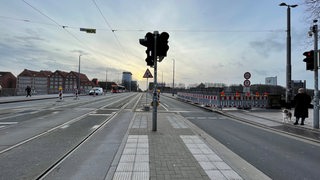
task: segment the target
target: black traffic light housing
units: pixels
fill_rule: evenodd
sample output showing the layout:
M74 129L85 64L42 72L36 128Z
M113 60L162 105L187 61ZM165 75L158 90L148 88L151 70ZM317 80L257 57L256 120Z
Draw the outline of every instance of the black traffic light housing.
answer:
M153 67L154 65L154 59L159 57L159 62L161 62L163 58L167 56L167 52L169 48L168 43L169 35L167 32L163 32L159 35L160 34L157 34L156 41L156 53L154 52L155 48L155 34L148 32L145 36L145 38L139 40L140 44L146 47L147 47L146 53L147 55L147 57L145 61L147 62L147 65Z
M305 56L306 56L303 61L306 62L306 70L310 70L313 71L314 69L314 52L312 49L311 51L307 51L302 54Z
M168 44L169 34L167 32L163 32L158 36L157 43L157 56L159 56L160 61L165 57L167 56L167 52L169 48Z
M153 67L154 65L154 35L152 33L148 32L145 36L145 38L139 40L140 44L148 48L147 49L146 51L145 51L147 55L147 58L144 60L146 61L148 66Z

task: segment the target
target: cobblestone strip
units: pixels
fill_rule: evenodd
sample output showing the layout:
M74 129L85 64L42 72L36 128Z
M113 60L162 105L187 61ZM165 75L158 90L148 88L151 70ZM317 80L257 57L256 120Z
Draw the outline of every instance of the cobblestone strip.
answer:
M170 115L172 116L166 116L166 117L171 124L173 128L178 128L176 129L181 128L188 128L184 121L182 119L178 119L177 117Z
M172 113L159 113L158 120L158 130L155 132L149 131L148 133L150 149L150 180L210 180L206 173L187 148L184 143L180 137L180 135L195 135L189 128L174 128L169 121L168 117L178 117L175 119L181 120L181 118ZM148 128L151 129L151 124L152 123L148 124Z
M139 116L135 118L133 124L131 128L147 128L147 117L142 115L143 114L139 114L136 116Z
M204 170L206 172L210 179L224 179L241 180L242 178L228 165L214 152L197 136L195 135L180 135L180 136L192 154L199 163Z
M122 154L120 160L113 178L115 180L126 180L130 179L135 180L148 180L150 175L149 164L149 143L148 136L146 135L129 135L124 149Z

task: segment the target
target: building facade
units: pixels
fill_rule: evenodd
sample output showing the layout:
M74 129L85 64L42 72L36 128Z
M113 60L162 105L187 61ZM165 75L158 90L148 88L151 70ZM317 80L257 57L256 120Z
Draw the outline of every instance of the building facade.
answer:
M27 86L30 86L32 90L32 94L55 94L59 93L59 90L62 89L64 93L74 93L77 87L79 74L73 71L69 72L66 72L58 70L54 72L48 71L34 71L25 69L24 71L19 74L17 78L16 89L16 95L24 95L26 94L25 90ZM89 91L93 86L93 84L88 78L85 74L80 74L80 93L85 93Z
M49 92L47 93L51 94L55 94L59 93L59 89L65 89L65 84L66 78L68 74L68 72L60 71L61 70L56 70L55 72L50 75L49 82Z
M126 90L131 91L132 89L132 84L131 86L132 80L132 73L130 72L123 72L122 75L122 85L125 86Z
M71 72L67 74L65 81L65 85L64 89L65 88L64 92L69 93L70 93L74 92L75 88L76 90L78 86L77 87L78 81L78 76L79 76L77 72L71 71Z
M273 77L266 77L265 80L265 84L268 85L272 85L276 86L277 84L277 76Z
M17 81L16 92L17 95L23 95L26 93L25 90L27 86L30 86L32 90L32 94L47 94L48 92L48 79L52 73L51 71L41 71L39 72L26 69L24 69L24 71L20 73L17 77Z
M11 72L0 72L0 96L11 96L15 94L16 83L17 79Z

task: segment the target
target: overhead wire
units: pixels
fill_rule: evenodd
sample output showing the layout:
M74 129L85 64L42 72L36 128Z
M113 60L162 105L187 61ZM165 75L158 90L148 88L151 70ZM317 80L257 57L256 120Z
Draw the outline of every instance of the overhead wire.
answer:
M255 33L274 32L286 32L286 29L277 29L271 30L273 29L267 30L269 29L253 30L227 30L202 29L165 29L161 30L161 29L159 31L179 32L186 33L190 32L191 33ZM148 29L117 29L107 28L97 27L94 29L96 29L100 31L104 31L121 32L145 32L152 31L154 30ZM42 22L30 20L31 19L21 19L13 17L4 16L0 16L0 19L10 20L17 21L21 21L26 23L30 23L47 25L56 26L56 24ZM81 27L72 26L68 25L62 25L61 27L65 28L74 29L80 29Z
M76 36L66 29L69 26L62 25L60 24L52 18L47 15L34 6L27 2L28 1L22 0L24 3L31 7L31 8L39 13L51 21L57 26L63 28L64 32L65 31L71 36L79 42L80 42L81 45L89 49L92 49L89 47L84 43ZM25 20L23 20L26 22L29 22Z
M120 48L123 52L126 57L128 58L128 56L125 50L118 37L115 33L115 31L118 31L112 28L112 27L102 12L98 5L95 1L96 0L92 0L92 1L102 17L103 17L104 21L107 25L111 31Z

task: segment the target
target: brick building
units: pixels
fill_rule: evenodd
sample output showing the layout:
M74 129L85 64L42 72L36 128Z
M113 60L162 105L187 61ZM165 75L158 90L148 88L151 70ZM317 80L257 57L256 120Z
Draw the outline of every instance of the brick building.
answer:
M48 82L49 86L48 91L49 94L57 94L59 92L59 88L65 89L65 84L66 78L68 74L68 72L60 71L61 70L57 70L49 76Z
M0 72L0 96L11 96L15 94L16 83L17 79L11 72Z
M32 89L32 94L57 94L62 87L64 93L74 93L74 91L77 87L78 83L78 73L73 71L69 72L66 72L58 70L54 72L48 71L35 71L24 69L24 71L19 74L17 78L16 89L16 95L25 95L25 88L29 85ZM89 91L94 85L88 78L85 74L80 73L80 92L85 93Z
M37 72L39 71L34 71L26 69L24 69L24 71L20 73L17 77L17 81L16 90L17 95L24 95L25 93L25 88L28 86L30 86L33 94L47 94L48 92L48 80L49 76L53 73L50 71L43 71Z

